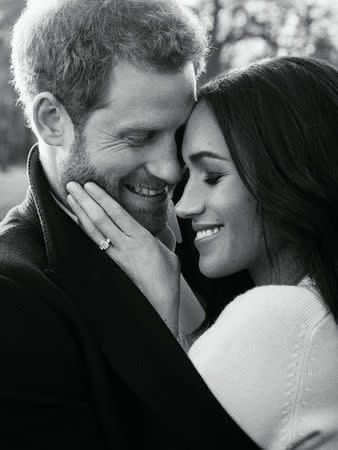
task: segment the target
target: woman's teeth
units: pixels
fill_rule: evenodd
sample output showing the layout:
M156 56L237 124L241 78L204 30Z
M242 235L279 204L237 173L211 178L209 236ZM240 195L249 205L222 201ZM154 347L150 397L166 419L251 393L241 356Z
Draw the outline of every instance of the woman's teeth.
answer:
M160 195L164 192L165 188L160 189L156 190L145 187L139 185L135 185L131 186L128 185L128 188L133 192L140 195L150 197Z
M215 227L215 228L198 231L196 235L196 241L204 238L209 237L216 234L221 231L222 226L220 227Z

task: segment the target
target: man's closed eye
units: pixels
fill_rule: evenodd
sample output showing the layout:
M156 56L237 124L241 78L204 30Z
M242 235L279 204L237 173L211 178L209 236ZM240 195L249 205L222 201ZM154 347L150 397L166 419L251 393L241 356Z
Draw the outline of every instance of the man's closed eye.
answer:
M151 142L156 137L155 132L148 132L148 133L140 135L132 135L126 136L122 139L127 143L135 146L145 144Z

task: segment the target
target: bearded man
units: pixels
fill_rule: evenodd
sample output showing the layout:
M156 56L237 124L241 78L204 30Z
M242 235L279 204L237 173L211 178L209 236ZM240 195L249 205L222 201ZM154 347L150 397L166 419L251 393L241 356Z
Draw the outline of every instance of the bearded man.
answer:
M182 279L181 337L178 342L141 292L117 266L84 233L67 207L65 186L72 179L82 184L91 180L100 185L154 235L159 235L169 245L174 240L168 225L170 218L170 192L181 176L181 167L177 158L176 135L188 118L196 98L196 79L203 70L208 39L197 21L172 0L63 0L28 6L14 28L12 47L13 76L27 119L39 142L31 151L28 160L29 189L24 203L9 212L0 228L0 278L1 300L0 329L0 449L135 449L197 449L214 448L217 442L233 442L239 447L250 448L251 442L218 404L185 355L183 333L191 331L201 320L202 313L195 304L195 318L188 323L184 309L188 307L185 298L192 294Z

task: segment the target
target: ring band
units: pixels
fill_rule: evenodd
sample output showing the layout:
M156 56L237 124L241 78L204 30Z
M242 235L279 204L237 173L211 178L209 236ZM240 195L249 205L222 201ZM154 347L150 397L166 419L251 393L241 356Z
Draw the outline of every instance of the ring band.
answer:
M106 250L108 249L111 242L109 238L106 239L101 241L99 245L99 249L102 250Z

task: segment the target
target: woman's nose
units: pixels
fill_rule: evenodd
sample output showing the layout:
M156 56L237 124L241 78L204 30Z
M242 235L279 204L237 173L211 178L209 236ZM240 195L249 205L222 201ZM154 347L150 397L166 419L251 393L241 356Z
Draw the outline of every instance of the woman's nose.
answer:
M204 205L203 201L202 196L198 189L195 187L188 181L185 187L184 191L180 200L176 203L175 208L176 213L180 218L187 219L194 217L194 216L202 214L204 210Z

